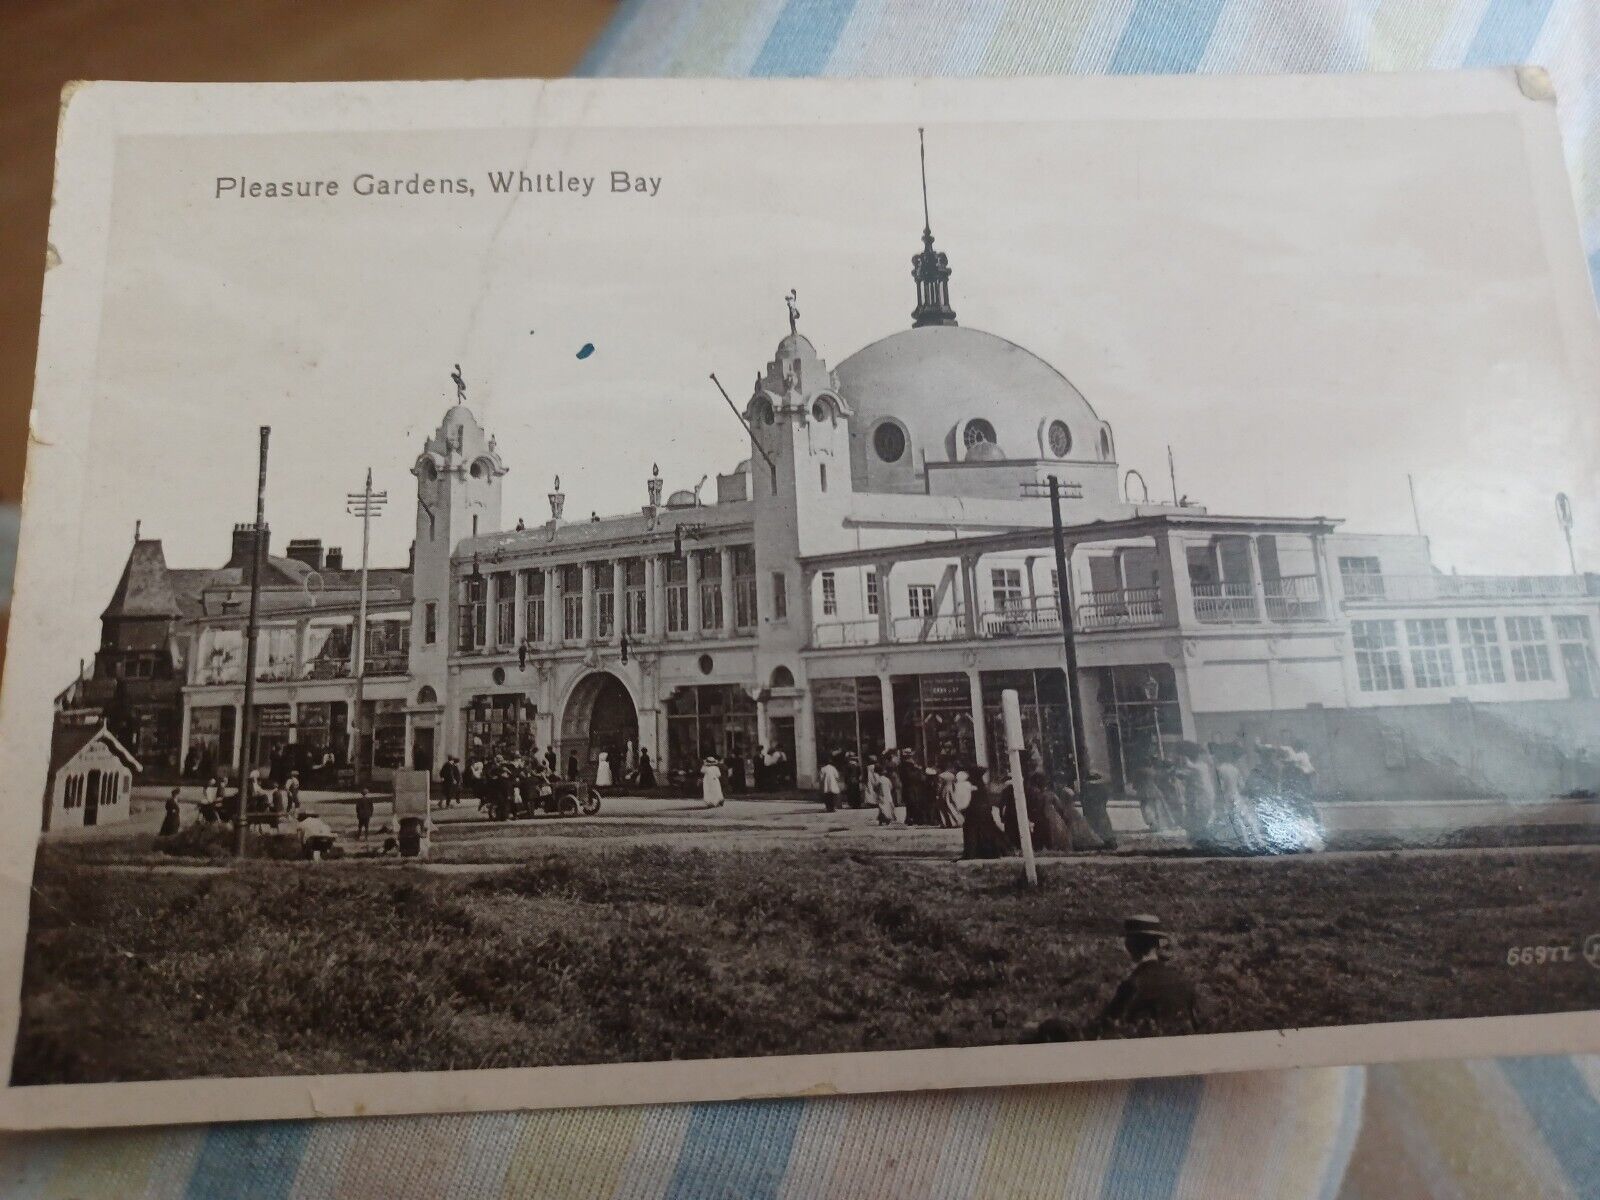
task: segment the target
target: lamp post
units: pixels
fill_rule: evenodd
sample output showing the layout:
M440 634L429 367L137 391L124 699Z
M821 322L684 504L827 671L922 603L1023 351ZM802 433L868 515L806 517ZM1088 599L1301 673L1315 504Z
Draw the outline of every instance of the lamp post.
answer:
M1569 556L1569 566L1572 574L1576 576L1578 572L1572 538L1573 516L1570 500L1566 493L1562 492L1556 495L1555 502L1558 519L1564 535Z

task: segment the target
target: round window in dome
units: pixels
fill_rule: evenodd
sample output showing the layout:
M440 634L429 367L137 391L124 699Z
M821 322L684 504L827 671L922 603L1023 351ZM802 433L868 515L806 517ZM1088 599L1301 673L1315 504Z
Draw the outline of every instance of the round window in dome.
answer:
M873 443L875 451L881 460L887 463L894 463L902 458L906 450L906 436L904 430L898 425L891 422L885 422L877 427L873 435Z
M756 400L752 406L752 416L754 423L765 425L772 425L775 419L773 407L770 401L763 397Z
M1066 423L1060 420L1055 420L1050 423L1047 434L1049 448L1052 454L1059 458L1065 458L1070 452L1072 448L1072 439L1070 430Z
M987 420L976 418L968 421L963 432L963 444L969 450L975 445L981 442L996 444L997 438L993 426Z

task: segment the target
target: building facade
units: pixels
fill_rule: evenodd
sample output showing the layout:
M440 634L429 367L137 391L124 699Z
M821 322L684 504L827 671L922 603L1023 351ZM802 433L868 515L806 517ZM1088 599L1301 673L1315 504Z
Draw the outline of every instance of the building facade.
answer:
M744 404L751 457L693 489L668 490L657 472L637 482L637 509L572 521L557 478L547 522L506 528L501 497L509 464L466 403L465 386L415 460L415 538L410 569L372 572L364 672L354 647L358 589L353 573L323 562L316 542L270 562L258 661L259 763L415 765L555 748L563 765L647 749L661 771L783 747L806 786L827 754L911 746L924 761L998 762L1004 750L999 694L1019 691L1027 740L1051 771L1070 779L1075 768L1061 619L1063 587L1076 632L1079 698L1090 765L1119 785L1178 740L1294 742L1310 753L1326 795L1534 795L1600 784L1599 580L1593 576L1461 576L1438 571L1423 536L1353 534L1334 517L1235 515L1129 497L1111 425L1054 366L1006 339L959 325L950 298L950 264L927 229L913 264L913 324L830 365L799 330L796 311ZM233 560L222 573L178 573L137 612L114 600L130 655L165 637L180 699L172 723L188 770L239 760L244 578ZM1045 483L1060 482L1065 580L1057 564ZM139 543L128 573L155 577L151 550Z

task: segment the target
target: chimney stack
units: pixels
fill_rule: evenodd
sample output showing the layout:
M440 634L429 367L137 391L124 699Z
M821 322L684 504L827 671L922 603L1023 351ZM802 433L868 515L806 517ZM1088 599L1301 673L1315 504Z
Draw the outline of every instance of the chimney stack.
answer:
M325 570L343 570L343 564L342 547L329 547L326 552L325 559Z
M321 538L311 539L290 539L285 552L286 557L303 563L314 570L321 571L324 567L324 552Z
M231 553L227 566L244 568L249 566L255 539L256 526L251 522L235 524L233 528ZM270 553L270 525L265 525L261 532L263 564Z

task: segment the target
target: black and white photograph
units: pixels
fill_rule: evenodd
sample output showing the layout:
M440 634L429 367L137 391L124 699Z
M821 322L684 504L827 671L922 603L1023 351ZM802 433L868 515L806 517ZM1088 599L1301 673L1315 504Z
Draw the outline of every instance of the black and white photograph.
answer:
M1442 1054L1594 1048L1600 999L1600 339L1549 97L1531 72L1433 79L751 84L88 85L65 110L0 745L12 789L1 943L11 1050L6 1122L66 1124L595 1103L1161 1074Z

